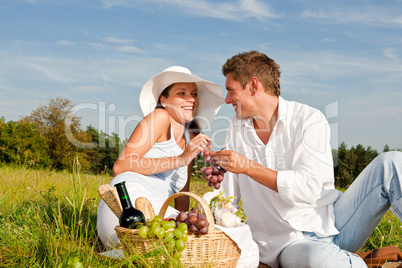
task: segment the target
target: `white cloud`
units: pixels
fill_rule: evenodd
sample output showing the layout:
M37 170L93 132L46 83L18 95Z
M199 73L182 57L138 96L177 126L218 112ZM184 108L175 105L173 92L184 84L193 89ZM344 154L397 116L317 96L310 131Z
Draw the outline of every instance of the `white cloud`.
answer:
M119 104L118 109L121 113L141 113L138 103L138 96L142 86L151 75L157 74L164 67L172 64L163 59L155 58L145 58L128 55L124 57L80 58L56 57L29 57L25 56L13 57L0 52L0 62L4 63L0 68L0 73L4 74L0 81L0 91L2 96L0 100L0 116L5 116L7 120L18 120L20 116L26 116L41 103L45 103L51 98L61 97L71 99L74 103L106 101L106 102ZM130 105L124 106L126 102Z
M19 57L15 59L24 65L29 68L34 69L45 75L47 77L54 81L61 83L66 84L70 83L74 81L72 77L65 71L69 68L65 65L60 65L60 63L57 59L42 57Z
M168 65L164 60L156 58L142 58L129 55L124 57L102 58L91 59L85 58L78 59L58 57L53 58L49 57L29 57L23 56L12 58L4 56L0 58L1 61L7 63L8 67L4 66L0 66L0 73L6 74L0 84L0 88L4 89L8 84L12 83L11 79L19 79L24 76L25 81L29 81L30 88L38 88L38 84L44 83L54 88L69 89L75 92L78 90L91 91L106 91L111 92L116 88L140 88L150 76L150 74L155 74L161 71L161 66L166 66ZM20 90L29 90L24 87Z
M107 45L106 45L102 43L96 43L90 42L92 43L88 43L88 47L89 46L96 49L103 49L107 48Z
M316 10L308 9L301 12L301 17L305 19L315 19L330 20L334 21L338 23L350 23L350 22L366 24L393 24L402 25L402 17L399 12L394 10L381 7L360 7L362 6L355 7L351 6L347 6L347 9L320 10Z
M394 61L398 61L398 55L396 54L394 49L392 48L385 48L384 51L384 56L389 59Z
M255 18L261 20L278 17L278 15L274 13L268 5L262 1L258 0L239 0L232 2L216 2L204 0L149 0L144 3L144 1L122 0L103 0L103 8L110 8L116 6L122 6L134 8L137 8L141 5L144 9L144 6L155 8L155 7L162 8L173 8L182 12L202 17L210 17L227 20L242 20L248 18Z
M130 39L120 39L113 37L108 37L104 39L106 43L110 43L127 44L132 44L134 41Z
M111 37L108 37L104 39L105 43L88 43L87 45L92 48L98 50L108 49L115 50L120 52L129 53L141 53L144 51L143 50L134 46L128 45L134 42L130 39L119 39Z
M117 50L121 52L134 53L140 53L144 51L136 47L132 46L119 46L115 48L117 49Z

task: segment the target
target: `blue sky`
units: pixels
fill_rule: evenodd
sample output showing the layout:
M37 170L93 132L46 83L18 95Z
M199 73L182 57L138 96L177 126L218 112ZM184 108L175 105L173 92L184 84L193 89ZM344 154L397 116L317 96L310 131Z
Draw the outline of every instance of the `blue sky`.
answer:
M224 87L224 79L220 69L226 59L242 51L258 50L273 58L281 67L281 80L282 96L286 99L302 102L322 110L330 122L332 137L331 146L336 147L342 141L350 147L360 143L381 151L386 144L395 149L402 148L402 0L372 1L326 1L310 0L272 1L250 0L231 1L191 0L87 0L83 1L73 0L0 0L0 102L0 113L7 121L16 120L56 97L68 98L76 105L83 127L90 124L108 133L115 132L123 137L129 135L141 117L138 99L142 85L151 77L171 65L182 65L203 78L215 82ZM209 133L213 137L217 148L221 145L226 125L222 120L215 120ZM220 118L234 115L232 107L224 104L218 114Z

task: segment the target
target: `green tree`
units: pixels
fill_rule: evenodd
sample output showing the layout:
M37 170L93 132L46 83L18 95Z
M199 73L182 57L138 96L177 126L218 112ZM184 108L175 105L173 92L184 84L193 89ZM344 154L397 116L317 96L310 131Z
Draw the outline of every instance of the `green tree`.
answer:
M356 157L354 173L354 178L356 178L363 170L378 154L377 150L373 150L371 146L367 146L367 148L363 148L365 147L359 143L354 149L354 153Z
M354 176L356 176L361 173L362 170L367 166L368 162L368 156L366 151L363 145L359 144L354 149L354 153L356 157L355 166L353 172Z
M50 159L46 153L46 141L37 128L35 124L25 120L19 120L15 125L15 127L13 127L14 133L12 141L10 141L10 145L14 148L14 154L15 158L13 162L20 164L25 164L31 166L44 167L48 167Z
M12 162L13 156L12 150L11 152L10 150L10 145L9 147L10 138L9 127L7 123L5 122L5 118L1 116L0 121L0 162L4 162L7 163Z
M77 141L84 143L90 141L90 137L80 129L80 118L74 115L72 111L73 106L70 100L61 98L54 99L51 99L47 105L42 105L32 112L26 119L35 124L46 141L46 151L51 161L51 167L58 169L70 169L73 163L74 159L78 156L83 169L87 168L88 164L85 158L82 148L75 146L71 141L67 135L71 135Z
M122 144L117 134L113 133L109 135L101 131L101 133L92 126L88 126L86 131L91 137L93 145L91 148L86 149L86 153L91 166L91 170L96 173L101 173L106 172L111 173L113 165L119 155Z
M5 122L5 118L4 117L0 117L0 162L7 162L5 158L6 158L6 151L5 153L6 145L7 137L6 132L7 126Z
M366 152L367 156L367 161L368 159L366 166L376 157L379 155L378 151L374 149L373 150L371 146L367 146Z
M86 131L80 130L80 118L74 115L72 102L68 99L56 98L49 101L47 105L41 105L28 116L25 117L17 122L6 122L4 117L0 117L0 162L22 164L38 167L48 167L58 169L72 169L75 158L78 157L82 170L97 173L101 173L105 172L112 173L112 167L124 145L116 133L109 134L100 132L90 125Z
M384 147L383 152L386 152L390 151L390 147L386 144Z
M334 171L336 178L336 185L340 187L345 188L349 186L363 170L378 154L377 150L373 150L371 146L364 147L363 145L359 144L355 147L352 146L351 149L347 149L346 143L342 142L338 149L338 166L334 167Z
M353 173L355 162L355 155L351 151L347 149L347 145L343 142L342 142L338 149L338 166L336 170L335 171L335 176L339 178L337 181L338 185L337 186L345 188L346 187L352 183L353 179Z
M11 121L5 123L4 117L0 121L0 160L1 162L21 164L32 166L46 167L50 163L45 151L46 145L45 140L39 132L35 124L25 120L21 120L17 122Z

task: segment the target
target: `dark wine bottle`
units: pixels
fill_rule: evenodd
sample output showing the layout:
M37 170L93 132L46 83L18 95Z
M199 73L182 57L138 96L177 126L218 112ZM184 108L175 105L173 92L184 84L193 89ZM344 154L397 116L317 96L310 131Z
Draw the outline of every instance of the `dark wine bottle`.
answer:
M116 187L123 209L123 211L119 219L120 226L123 227L132 229L136 229L141 227L141 226L146 224L146 221L143 213L139 210L133 207L129 196L127 190L125 183L125 181L113 185Z

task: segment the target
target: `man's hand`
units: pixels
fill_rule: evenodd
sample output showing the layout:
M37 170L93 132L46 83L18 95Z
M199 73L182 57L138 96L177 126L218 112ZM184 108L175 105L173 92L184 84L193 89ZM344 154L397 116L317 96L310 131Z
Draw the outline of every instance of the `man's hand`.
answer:
M214 161L220 166L226 170L230 172L238 174L247 172L245 171L250 168L250 162L252 161L242 155L234 151L228 150L223 150L215 153L215 156L214 156L212 161Z
M273 170L262 165L249 159L238 153L230 150L220 151L216 152L212 160L216 162L220 166L226 170L233 173L240 174L244 174L251 178L257 182L277 192L278 192L277 183L277 171Z

